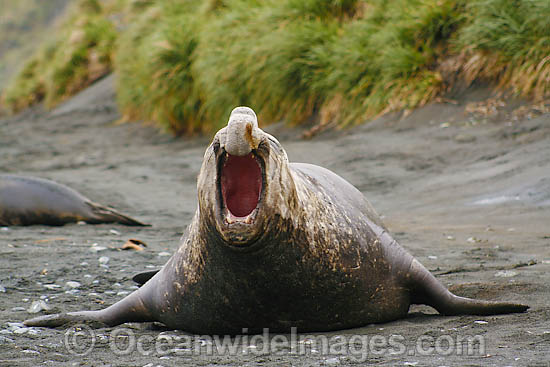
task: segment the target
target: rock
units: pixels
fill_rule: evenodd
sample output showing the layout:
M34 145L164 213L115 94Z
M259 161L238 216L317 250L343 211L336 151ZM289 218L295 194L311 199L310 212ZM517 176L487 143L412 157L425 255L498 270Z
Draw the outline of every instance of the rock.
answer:
M99 261L100 264L104 264L104 265L108 263L110 259L110 258L106 256L101 256L103 257L100 257L98 261Z
M106 250L107 248L103 246L99 246L96 244L94 244L94 246L93 244L91 248L90 246L90 251L94 252L98 252Z
M519 274L517 271L511 270L504 270L497 272L495 275L495 277L513 277Z
M473 142L477 140L476 136L467 134L457 134L454 138L455 141L461 143L468 143Z
M333 366L341 364L340 363L340 359L336 357L332 358L329 358L325 360L325 365L329 366Z
M8 329L12 330L12 331L19 328L23 328L26 327L23 323L19 322L8 322L7 325L8 325Z
M74 281L67 281L65 284L65 288L70 289L79 288L81 285L81 283Z
M3 336L0 335L0 344L12 343L16 342L14 340L7 337Z
M50 290L61 288L61 286L56 284L44 284L43 286L48 289L52 289Z
M40 301L34 301L28 309L27 311L30 313L37 313L43 310L48 310L51 308L42 300L38 300Z

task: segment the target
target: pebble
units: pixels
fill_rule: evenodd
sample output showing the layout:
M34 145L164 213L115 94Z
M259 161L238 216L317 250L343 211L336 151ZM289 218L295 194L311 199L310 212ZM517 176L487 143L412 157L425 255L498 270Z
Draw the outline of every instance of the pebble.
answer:
M90 251L94 252L98 252L106 250L107 248L103 246L99 246L94 244L94 246L93 244L91 248L90 246Z
M10 310L13 312L25 311L26 309L23 307L15 307Z
M27 311L30 313L37 313L43 310L48 310L51 308L42 300L38 300L40 301L34 301L28 309Z
M85 262L81 262L80 265L83 266L88 266L89 265L88 262L84 261Z
M447 235L447 240L454 240L455 238L454 237L449 235L448 237Z
M20 327L22 328L18 328L13 331L13 333L19 335L27 333L29 330L29 328L25 327Z
M12 339L8 338L4 336L0 336L0 344L5 343L12 343L15 341Z
M120 235L121 233L118 231L114 229L111 229L109 232L116 235Z
M79 288L81 285L82 284L76 281L67 281L65 284L65 288Z
M486 321L481 320L477 320L473 322L476 324L488 324L488 322Z
M18 328L22 328L27 327L21 322L8 322L7 324L9 329L12 330L14 330Z
M103 257L100 257L98 261L99 261L100 264L104 264L104 265L108 263L110 259L110 258L106 256L101 256Z
M0 285L0 293L6 293L6 290L4 286Z
M23 353L32 354L40 354L40 352L34 350L30 350L26 349L28 350L24 350L20 351Z
M455 141L459 143L468 143L476 141L476 136L467 134L459 134L454 137Z
M44 284L43 286L48 289L52 289L50 290L61 288L61 286L56 284Z
M35 336L40 334L40 330L36 328L28 328L27 334Z
M517 271L511 270L504 270L498 272L493 276L498 277L513 277L519 274Z
M325 364L328 365L335 365L340 364L340 359L336 357L332 358L330 358L325 360Z
M78 295L80 292L80 290L76 289L73 289L65 291L66 294L74 295Z
M120 291L116 293L117 295L118 296L122 296L127 295L131 292L127 291Z
M435 260L437 259L437 256L433 255L429 255L428 258L428 259Z
M171 256L171 253L167 252L161 252L157 255L160 257L164 257Z
M3 231L7 231L10 229L7 227L1 227L1 230Z

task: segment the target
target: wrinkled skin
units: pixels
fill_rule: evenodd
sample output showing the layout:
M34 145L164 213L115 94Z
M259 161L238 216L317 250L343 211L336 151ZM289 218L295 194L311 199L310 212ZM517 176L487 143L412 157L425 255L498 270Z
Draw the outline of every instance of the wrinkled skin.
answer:
M245 328L252 332L268 328L272 331L287 331L294 326L301 332L334 330L393 320L404 317L412 303L427 303L443 314L491 314L526 311L527 306L467 299L453 295L389 235L373 208L359 191L337 175L321 167L298 163L289 164L286 153L277 140L258 128L255 113L247 107L238 107L232 113L227 127L219 131L206 151L198 180L199 205L193 220L182 240L181 246L164 267L138 290L108 309L47 316L27 321L27 325L56 326L68 322L93 321L113 325L129 321L161 321L169 327L199 333L222 334L238 334ZM239 207L240 201L231 196L234 191L244 201L254 200L255 208ZM243 162L236 176L230 171L235 162ZM241 211L247 215L235 216L232 211Z

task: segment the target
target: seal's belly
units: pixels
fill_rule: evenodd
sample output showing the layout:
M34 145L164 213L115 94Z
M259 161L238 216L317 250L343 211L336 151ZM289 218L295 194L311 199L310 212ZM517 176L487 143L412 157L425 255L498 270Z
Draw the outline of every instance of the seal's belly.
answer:
M344 283L321 279L313 283L300 282L286 283L284 277L262 287L260 283L254 287L223 284L209 287L190 287L178 298L171 301L173 312L161 312L158 320L174 327L194 332L217 334L237 334L245 332L261 332L266 328L272 331L285 332L294 326L298 332L325 331L357 327L372 323L391 321L402 317L407 313L410 303L409 292L402 288L392 279L373 279L374 283L367 283L362 279L356 279Z

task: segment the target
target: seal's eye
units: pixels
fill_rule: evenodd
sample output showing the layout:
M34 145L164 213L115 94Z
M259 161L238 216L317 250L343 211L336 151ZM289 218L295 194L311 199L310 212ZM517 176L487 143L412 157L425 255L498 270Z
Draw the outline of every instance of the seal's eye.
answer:
M220 148L220 144L219 141L216 140L212 145L213 150L215 153L219 153L218 152Z
M262 177L261 168L252 152L247 155L243 156L237 156L228 154L221 171L221 186L222 196L226 207L235 217L245 217L251 213L258 205L262 184Z

